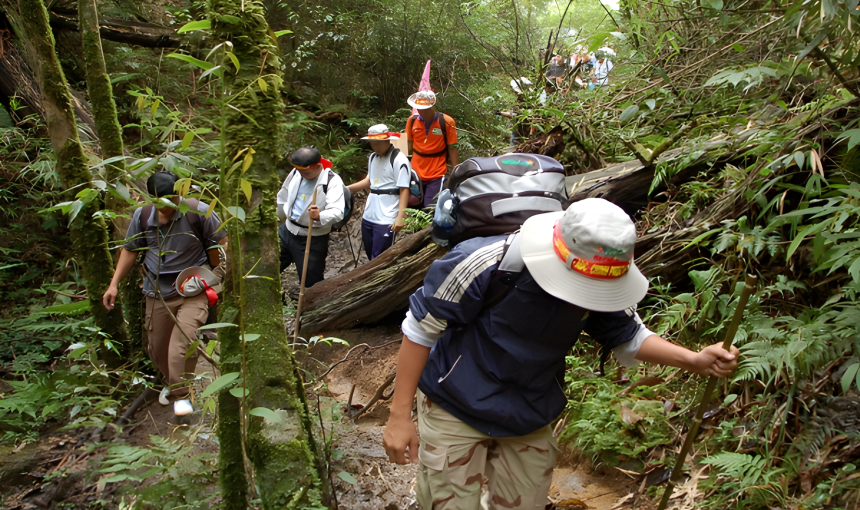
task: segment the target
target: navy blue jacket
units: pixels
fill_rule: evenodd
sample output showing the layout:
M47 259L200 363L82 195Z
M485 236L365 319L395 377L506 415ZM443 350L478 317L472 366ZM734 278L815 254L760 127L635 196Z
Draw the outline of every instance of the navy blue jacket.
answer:
M589 311L554 297L542 290L525 268L517 278L513 287L498 304L487 308L484 304L488 288L502 256L506 235L462 241L444 257L433 263L421 287L410 297L410 312L425 331L439 333L445 330L434 346L419 382L419 388L433 401L462 421L485 434L496 437L508 437L528 434L550 423L563 411L567 401L563 389L565 358L583 330L603 346L611 349L634 339L645 327L630 314L623 311L609 313Z

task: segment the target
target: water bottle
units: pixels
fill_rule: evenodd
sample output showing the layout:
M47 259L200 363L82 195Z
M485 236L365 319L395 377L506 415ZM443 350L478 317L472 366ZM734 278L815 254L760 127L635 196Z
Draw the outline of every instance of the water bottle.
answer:
M432 240L441 246L447 246L449 235L456 222L456 211L457 199L454 197L449 189L445 189L440 192L437 201L437 205L435 210L431 234Z

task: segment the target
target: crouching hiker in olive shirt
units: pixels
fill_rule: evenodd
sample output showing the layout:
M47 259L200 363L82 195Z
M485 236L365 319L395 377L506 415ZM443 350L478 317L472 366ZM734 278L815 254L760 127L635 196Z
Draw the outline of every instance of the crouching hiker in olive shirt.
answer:
M146 308L144 323L147 338L146 351L163 377L165 387L158 400L164 405L168 404L168 395L175 397L174 411L179 417L193 412L187 383L193 376L197 360L196 352L186 358L188 348L197 337L197 329L205 324L209 314L209 302L206 291L191 298L180 296L173 284L181 270L209 263L204 241L227 245L227 231L219 230L221 223L216 212L205 218L209 205L193 199L185 201L190 205L196 204L196 212L183 213L177 208L183 199L173 190L177 175L164 171L153 174L147 181L148 194L157 198L168 198L175 208L156 200L157 205L138 208L134 213L110 286L103 296L103 304L108 311L114 307L118 292L118 285L133 267L140 251L144 251L143 267L145 272L143 290Z
M647 291L649 283L632 262L636 235L634 223L620 208L602 199L585 199L570 206L567 211L529 217L518 234L464 240L430 268L423 285L410 299L410 308L402 327L404 335L399 356L390 417L382 441L392 463L419 463L415 493L423 509L444 510L475 510L481 508L483 480L487 481L489 509L544 509L558 450L549 424L561 414L567 404L564 392L565 357L583 330L625 366L642 361L679 367L697 374L727 377L736 371L738 350L725 351L719 343L695 352L669 342L648 330L634 310ZM411 414L416 392L418 437Z

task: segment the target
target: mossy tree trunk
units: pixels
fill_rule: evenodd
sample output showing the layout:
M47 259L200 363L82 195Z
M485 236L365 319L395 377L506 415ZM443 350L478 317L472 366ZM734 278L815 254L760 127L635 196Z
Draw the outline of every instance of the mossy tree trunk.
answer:
M99 18L95 0L78 0L79 21L88 93L103 160L123 156L124 152L121 127L119 122L111 84L106 68L99 30ZM142 350L142 293L140 289L141 279L140 271L135 268L121 284L121 300L125 317L129 325L129 346L120 352L127 353ZM125 165L123 159L104 167L106 181L113 182L121 178L125 172ZM115 218L110 226L110 234L114 242L119 242L123 239L128 227L128 220ZM126 214L127 202L108 194L106 206L116 214Z
M229 363L244 360L245 385L249 392L245 404L247 455L253 465L255 483L265 509L329 507L331 490L320 448L314 439L302 381L285 333L279 273L279 243L277 231L276 194L280 184L276 166L280 159L279 150L283 106L277 43L265 20L262 4L256 0L209 0L209 16L216 42L230 42L238 66L224 54L221 64L224 71L225 102L229 97L231 108L222 108L224 126L222 132L225 159L250 157L253 161L243 172L243 165L221 180L221 202L228 207L242 207L245 221L224 217L228 224L233 296L226 296L221 318L240 325L245 335L260 335L251 342L240 343L240 338L228 329L220 338ZM222 476L230 469L236 482L240 460L236 457L227 460L222 453ZM275 421L247 413L253 408L268 408L280 417ZM234 451L236 435L220 430L221 449L228 445ZM225 415L233 407L221 406L221 419L235 421L235 414ZM225 485L230 481L222 478L222 491L226 494L234 488ZM245 194L250 184L250 198ZM221 402L230 397L221 395Z
M42 91L44 112L50 138L56 157L56 168L65 188L69 190L69 199L74 201L74 194L83 187L91 187L91 176L79 138L69 89L55 50L54 40L48 24L47 12L42 0L18 0L15 4L4 0L7 14L20 29L19 35L30 56L38 84ZM80 267L96 324L116 342L121 345L127 341L121 307L116 307L109 313L101 304L101 298L108 286L113 273L113 263L108 248L108 236L104 221L100 218L92 218L100 204L94 199L82 208L70 225L72 252Z

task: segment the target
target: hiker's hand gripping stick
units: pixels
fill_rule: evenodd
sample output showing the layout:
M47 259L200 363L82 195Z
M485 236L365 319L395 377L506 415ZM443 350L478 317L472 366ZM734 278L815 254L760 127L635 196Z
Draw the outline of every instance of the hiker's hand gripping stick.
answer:
M677 458L668 483L657 510L665 510L678 479L683 469L684 462L694 441L713 392L718 381L718 377L712 374L709 378L703 394L703 397L680 453ZM727 331L721 348L726 351L733 349L737 350L732 345L750 295L754 289L757 281L757 276L747 275L743 289L732 320ZM718 346L718 345L707 347L703 352Z

